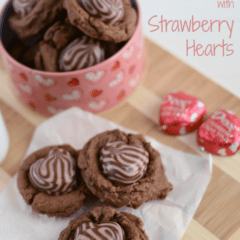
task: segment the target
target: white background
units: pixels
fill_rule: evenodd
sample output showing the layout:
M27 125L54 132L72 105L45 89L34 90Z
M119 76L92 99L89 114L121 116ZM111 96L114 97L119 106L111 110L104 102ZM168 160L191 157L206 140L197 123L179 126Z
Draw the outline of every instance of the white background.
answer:
M218 0L139 0L142 10L143 17L142 21L145 35L196 69L233 93L240 98L240 4L239 0L233 0L235 7L223 9L217 7ZM205 33L200 30L193 33L180 33L174 32L161 33L161 31L150 32L154 28L148 25L149 19L156 14L160 18L162 14L166 20L190 20L193 14L196 20L226 20L230 22L234 20L233 34L231 39L229 39L229 31L225 24L222 25L221 32L216 31ZM187 57L186 54L186 41L188 38L191 43L194 38L197 44L201 44L206 47L209 44L221 44L223 38L227 44L233 44L234 54L228 57L223 57L220 50L216 57L208 56L209 57L204 56L200 57L191 55ZM2 7L7 0L0 0L0 7Z
M235 0L234 2L235 8L218 9L217 4L217 0L147 0L139 0L142 8L144 33L150 38L178 57L180 58L219 84L223 86L240 98L240 6L240 0ZM161 31L149 32L155 28L148 25L149 19L156 14L160 18L162 14L166 20L189 20L193 14L196 20L226 20L230 22L234 20L233 34L231 39L229 39L229 29L223 25L220 33L217 31L205 33L200 30L193 33L179 33L175 32L161 33ZM186 57L186 39L190 40L195 39L197 43L207 46L209 43L221 44L223 38L228 44L233 44L234 54L228 57L223 57L221 53L214 57L210 56L195 57L191 55L192 56Z

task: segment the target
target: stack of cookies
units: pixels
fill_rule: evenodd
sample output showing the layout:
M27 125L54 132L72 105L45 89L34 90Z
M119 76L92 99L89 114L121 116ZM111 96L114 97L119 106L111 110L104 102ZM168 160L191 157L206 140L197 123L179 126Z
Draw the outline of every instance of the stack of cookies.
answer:
M93 66L105 60L117 52L131 37L136 29L137 21L137 12L133 3L129 0L30 0L12 0L13 11L9 19L10 28L19 36L8 47L9 53L18 61L30 67L38 70L54 72L66 72L83 69Z
M108 235L107 239L132 240L148 239L145 233L142 229L143 224L140 219L130 214L120 212L110 207L131 207L136 209L144 203L150 201L157 199L165 199L168 194L173 188L172 184L168 182L160 155L145 139L142 135L136 134L127 134L117 129L99 134L89 140L82 149L78 151L68 145L49 146L33 153L23 161L19 169L17 182L19 191L28 205L30 205L34 211L52 216L68 217L81 207L89 198L98 197L100 201L110 206L101 208L102 207L95 208L92 212L85 214L74 220L70 224L60 235L59 239L71 239L75 240L82 239L103 239Z

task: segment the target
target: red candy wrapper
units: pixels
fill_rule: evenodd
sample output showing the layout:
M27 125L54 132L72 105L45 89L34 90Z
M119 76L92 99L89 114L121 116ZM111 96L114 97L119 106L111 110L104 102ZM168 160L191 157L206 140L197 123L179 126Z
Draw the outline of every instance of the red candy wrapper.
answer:
M159 120L162 131L168 134L173 135L183 135L187 133L191 132L198 128L201 124L204 116L207 112L205 104L197 98L187 94L181 91L174 91L166 95L161 106L160 111L160 120Z
M211 115L209 119L202 124L198 130L198 134L197 141L201 148L201 150L209 152L217 155L224 156L228 156L233 155L239 150L240 142L240 120L232 111L226 110L218 110Z

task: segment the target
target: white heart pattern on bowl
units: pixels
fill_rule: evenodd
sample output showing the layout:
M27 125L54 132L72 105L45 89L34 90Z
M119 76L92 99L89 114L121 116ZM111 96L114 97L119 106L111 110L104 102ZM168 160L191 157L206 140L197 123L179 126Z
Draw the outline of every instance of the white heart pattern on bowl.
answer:
M89 103L88 106L90 109L97 110L101 110L104 106L105 108L106 102L107 101L103 100L99 102L94 102L94 101Z
M138 84L140 77L138 74L136 77L129 82L130 87L134 87Z
M47 110L52 114L56 114L64 110L62 109L58 109L50 105L47 107Z
M29 85L24 85L20 83L19 85L20 89L29 94L32 94L32 91Z
M140 50L137 56L137 59L141 59L143 55L143 52L141 51Z
M69 94L63 94L62 97L64 100L68 100L68 101L80 99L81 98L81 94L78 90L74 90Z
M130 48L123 53L123 58L125 59L129 59L132 55L134 50L134 46L131 46Z
M85 78L91 82L98 82L104 74L104 71L101 70L97 72L89 72L85 74Z
M122 82L123 78L123 73L121 72L117 74L116 79L110 82L109 82L108 86L111 88L112 88L118 85Z
M49 78L45 78L43 77L39 74L35 74L34 78L35 78L36 81L44 86L49 87L50 87L56 84L56 81L52 80L54 79Z

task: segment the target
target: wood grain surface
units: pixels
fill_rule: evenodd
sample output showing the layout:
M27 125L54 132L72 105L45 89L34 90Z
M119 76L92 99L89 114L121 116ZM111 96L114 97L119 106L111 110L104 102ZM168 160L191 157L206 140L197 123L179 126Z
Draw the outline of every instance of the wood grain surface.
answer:
M203 155L207 154L200 152L195 140L196 136L196 132L190 134L186 137L174 137L164 134L159 130L158 121L159 106L165 94L175 89L182 90L189 94L193 95L200 98L206 103L208 111L208 116L217 109L222 108L233 110L240 118L240 100L215 83L146 38L145 44L147 61L147 68L145 76L142 83L136 91L128 98L123 102L114 108L99 115L104 118L110 120L128 128L152 137L164 144L183 151ZM213 176L199 207L182 240L240 240L240 155L238 152L235 156L224 158L213 156ZM4 69L2 61L0 63L0 108L7 126L10 138L10 148L5 160L0 165L0 192L2 191L11 178L16 172L25 154L34 132L34 129L47 118L35 112L24 105L15 97L10 86L10 81Z

